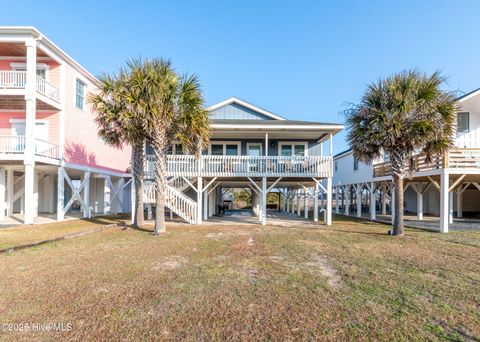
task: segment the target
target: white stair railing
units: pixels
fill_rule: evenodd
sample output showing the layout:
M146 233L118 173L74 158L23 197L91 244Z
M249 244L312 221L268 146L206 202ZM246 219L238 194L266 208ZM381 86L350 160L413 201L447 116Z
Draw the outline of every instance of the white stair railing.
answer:
M36 80L36 91L54 101L59 102L60 97L59 94L59 89L47 81L43 78L37 75Z
M197 218L197 203L189 197L172 186L167 183L165 194L165 206L174 212L186 221L192 224L196 222ZM153 182L144 182L144 203L149 204L155 204L155 187Z

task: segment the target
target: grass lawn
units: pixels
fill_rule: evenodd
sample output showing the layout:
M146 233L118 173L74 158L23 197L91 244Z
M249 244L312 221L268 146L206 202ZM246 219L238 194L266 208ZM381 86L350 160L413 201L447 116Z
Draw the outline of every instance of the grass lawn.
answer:
M11 253L0 255L0 322L73 323L71 332L48 332L0 333L0 339L11 340L159 340L334 340L477 340L480 335L480 232L455 232L444 235L407 229L405 238L394 238L384 235L388 228L383 225L340 219L330 228L291 228L268 226L205 226L171 225L167 233L156 238L146 231L113 229Z

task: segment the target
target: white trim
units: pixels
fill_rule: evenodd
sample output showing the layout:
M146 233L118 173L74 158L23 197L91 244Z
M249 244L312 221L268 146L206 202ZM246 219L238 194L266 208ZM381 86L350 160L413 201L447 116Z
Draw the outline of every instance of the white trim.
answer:
M256 146L256 145L260 146L260 156L264 155L263 154L263 144L260 142L247 142L246 145L246 150L245 152L248 157L249 147L252 146Z
M292 156L296 156L294 154L294 145L304 145L304 156L308 156L308 142L306 141L280 141L278 144L278 156L282 156L281 151L283 145L291 145L292 147Z
M266 130L264 129L273 130L308 130L306 131L324 130L329 132L332 131L332 132L339 131L344 129L344 125L331 124L331 125L326 124L326 125L319 124L317 125L308 124L304 125L270 125L248 124L218 124L212 123L211 127L214 129L228 129L237 130L241 129L246 130L250 129L255 130Z
M127 173L112 171L99 168L80 165L66 162L65 161L64 168L72 169L76 170L89 171L93 173L107 175L117 177L122 177L127 178L132 177L131 174Z
M238 146L237 153L238 156L242 155L241 152L241 141L210 141L208 147L208 154L211 155L211 146L212 144L219 145L223 145L223 155L226 155L226 145L236 145Z
M235 97L232 97L228 99L208 107L205 109L209 112L227 105L234 103L236 103L249 109L263 115L276 120L286 120L285 118L263 109Z

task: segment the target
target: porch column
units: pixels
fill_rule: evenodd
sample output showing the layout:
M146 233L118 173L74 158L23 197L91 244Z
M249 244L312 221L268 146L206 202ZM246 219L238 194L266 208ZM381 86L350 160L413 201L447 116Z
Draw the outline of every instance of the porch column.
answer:
M453 223L453 191L452 191L450 192L449 193L449 224Z
M300 191L297 191L297 216L300 216L301 214L300 196Z
M266 132L265 135L265 156L268 156L268 142L269 138L268 140L269 136L268 138L268 132Z
M350 199L349 193L350 191L349 186L345 186L344 188L345 204L345 215L349 215Z
M203 212L202 207L202 200L203 182L203 178L201 177L197 177L197 224L202 224L202 216Z
M357 184L356 187L356 203L357 211L356 215L357 217L361 217L362 215L362 189L363 185L361 184Z
M291 212L290 212L293 216L295 213L295 193L294 190L291 194Z
M206 190L204 190L203 195L203 210L204 220L208 220L208 202L209 204L208 197L208 191Z
M24 224L33 224L34 219L35 203L34 205L35 200L34 191L34 165L27 165L27 163L24 167L25 174L24 179L25 183L24 188L25 193L24 198Z
M266 225L267 207L267 179L266 177L262 177L262 218L261 223L262 225Z
M326 199L327 203L326 204L326 221L327 225L331 225L332 223L332 177L328 177L327 180L327 188Z
M336 187L335 188L336 199L335 204L335 210L336 214L339 214L339 187L338 186Z
M422 191L418 191L417 194L417 220L423 220L423 193Z
M319 188L319 184L317 183L315 183L314 194L314 204L313 208L314 216L313 214L314 222L318 222L318 210L319 212L318 204Z
M375 182L371 182L370 187L370 219L372 220L376 220L376 203L375 186L376 186Z
M107 175L104 179L104 183L103 202L103 213L106 214L110 212L111 210L111 195L110 180L110 176Z
M287 193L286 202L286 212L289 213L290 209L290 197L289 193Z
M38 177L39 173L38 171L34 169L33 180L34 178L33 191L33 200L34 198L33 207L33 215L34 217L38 217L39 204L39 200L38 181Z
M4 169L0 169L0 220L4 220L5 219L6 207L6 195L5 197L6 191L6 173Z
M64 218L64 205L65 207L64 198L64 167L60 166L58 169L57 191L57 220L61 222Z
M83 177L85 181L86 178L86 183L83 189L83 200L85 204L83 208L83 217L86 218L91 218L90 207L89 193L90 187L90 172L86 170Z
M152 205L153 204L149 203L147 205L147 220L152 220L153 216L152 211ZM173 210L169 209L170 212L173 212L171 211Z
M449 210L449 199L448 201L449 193L449 173L443 169L440 178L440 233L447 233L449 224L448 216Z
M12 169L8 169L6 174L7 178L7 187L6 185L7 191L7 216L9 216L13 215L13 206L14 186L14 173Z
M457 218L462 218L463 216L463 196L462 185L464 184L461 184L458 189L457 192Z
M308 194L307 189L304 189L304 218L307 219L308 219L308 212L309 208L308 203Z
M54 178L53 174L47 174L44 178L44 188L45 194L44 198L47 203L47 212L51 214L55 213L54 212L54 192L55 194Z

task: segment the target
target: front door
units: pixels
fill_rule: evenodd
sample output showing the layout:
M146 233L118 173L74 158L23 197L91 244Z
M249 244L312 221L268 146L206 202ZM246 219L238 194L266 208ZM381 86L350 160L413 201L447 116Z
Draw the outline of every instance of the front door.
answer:
M262 156L262 144L260 143L248 143L247 146L247 155L250 156L254 157L258 157ZM249 161L248 166L249 172L255 172L259 170L260 164L260 158L251 158Z

